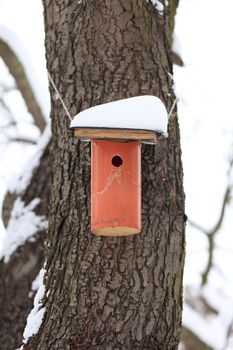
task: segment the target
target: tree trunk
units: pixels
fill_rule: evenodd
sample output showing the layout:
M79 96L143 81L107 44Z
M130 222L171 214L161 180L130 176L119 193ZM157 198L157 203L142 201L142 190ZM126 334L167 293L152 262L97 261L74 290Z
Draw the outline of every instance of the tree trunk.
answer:
M128 237L96 237L90 233L90 144L78 142L68 130L69 123L58 101L52 97L52 132L53 180L50 207L49 230L46 245L46 271L45 283L47 292L43 301L46 311L39 332L30 339L23 349L115 349L177 349L181 325L182 293L182 278L184 258L184 200L180 146L176 112L172 114L169 123L169 138L162 138L156 146L142 146L142 217L143 229L140 235ZM140 0L82 1L66 0L52 1L44 0L47 60L49 70L72 115L88 107L123 98L145 94L156 95L163 100L169 112L175 99L172 88L169 37L169 21L167 8L162 14L148 2Z

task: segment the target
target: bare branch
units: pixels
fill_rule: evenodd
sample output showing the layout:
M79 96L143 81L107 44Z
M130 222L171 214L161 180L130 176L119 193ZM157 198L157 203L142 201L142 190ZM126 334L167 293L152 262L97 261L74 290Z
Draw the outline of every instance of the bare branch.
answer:
M229 344L230 337L232 336L233 332L233 318L227 329L226 341L225 344L224 349L227 349Z
M203 272L202 275L202 286L206 284L208 280L208 276L212 266L213 266L213 260L215 243L214 240L215 240L215 236L220 229L222 225L224 218L226 210L226 207L229 202L232 186L228 185L225 191L221 210L219 218L216 224L211 231L210 231L206 233L208 238L208 249L209 253L206 267Z
M216 224L213 228L208 234L210 236L214 236L220 228L222 224L224 218L226 206L229 203L230 197L232 186L230 185L226 188L224 196L221 210L219 219Z
M37 141L30 139L28 139L20 137L11 137L13 138L9 138L9 142L20 142L29 144L34 145L38 142Z
M225 190L225 191L219 217L215 225L214 226L211 230L207 230L198 224L193 222L194 221L188 220L188 221L190 225L202 232L207 236L208 242L208 258L205 269L202 273L202 280L201 285L203 286L207 283L208 279L209 273L213 265L214 250L215 244L215 237L219 230L220 230L225 216L227 204L230 202L231 193L232 189L232 183L231 185L230 180L229 178L229 183ZM228 177L230 178L230 175L231 169L233 165L233 161L232 159L229 163Z
M29 113L31 113L34 119L34 121L38 128L42 131L44 130L46 124L45 119L42 112L40 107L36 99L23 67L21 63L16 55L12 50L7 43L0 39L0 55L6 64L9 69L10 73L12 74L15 79L18 88L21 92L27 106Z
M198 224L193 222L192 220L188 219L188 222L191 226L204 233L207 235L208 235L208 231Z

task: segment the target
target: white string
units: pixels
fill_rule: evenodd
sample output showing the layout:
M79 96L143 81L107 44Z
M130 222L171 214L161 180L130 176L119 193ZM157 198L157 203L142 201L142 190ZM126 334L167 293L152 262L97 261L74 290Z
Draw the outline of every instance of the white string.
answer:
M177 102L178 102L178 98L176 96L176 99L174 101L172 106L168 115L168 120L169 120L171 116Z
M55 91L57 96L61 103L67 115L71 122L72 120L71 116L70 114L57 88L49 72L47 72L49 80L51 83ZM168 120L169 120L171 116L177 102L178 102L178 98L176 96L176 99L175 99L168 115Z
M70 120L71 122L72 120L71 116L60 94L59 93L57 88L49 72L47 72L49 80L51 83L55 91L57 96L56 96L60 101L66 113L66 114Z

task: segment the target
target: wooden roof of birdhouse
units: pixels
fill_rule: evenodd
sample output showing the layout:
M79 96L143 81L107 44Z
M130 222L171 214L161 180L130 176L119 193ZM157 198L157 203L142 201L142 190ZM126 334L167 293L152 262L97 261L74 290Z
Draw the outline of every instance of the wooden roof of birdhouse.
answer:
M139 140L146 143L155 143L158 135L162 134L166 134L167 130L168 116L166 109L162 101L158 97L145 95L143 96L133 97L108 103L89 108L76 115L71 122L70 128L75 130L75 136L81 139L87 140L94 139L131 140Z

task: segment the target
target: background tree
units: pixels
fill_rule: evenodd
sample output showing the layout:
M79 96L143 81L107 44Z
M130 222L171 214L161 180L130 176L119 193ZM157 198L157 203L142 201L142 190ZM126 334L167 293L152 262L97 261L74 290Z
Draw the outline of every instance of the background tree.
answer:
M1 349L15 349L21 345L23 331L25 327L27 317L32 307L33 299L35 293L30 293L33 279L34 280L42 266L44 256L42 248L45 231L38 228L32 241L28 240L23 246L19 246L17 250L11 255L9 259L0 261L0 275L1 279L0 290L0 325ZM51 174L50 160L49 155L49 146L43 152L35 156L38 158L38 163L33 170L30 178L26 180L27 186L22 188L19 187L12 192L8 192L5 197L2 212L2 217L6 228L7 228L13 212L14 207L19 199L27 208L37 197L38 203L32 208L35 215L42 217L48 216L48 198ZM4 61L15 81L16 86L22 94L28 110L33 117L35 125L43 132L46 124L46 120L36 99L22 63L13 50L5 40L0 39L0 56ZM9 142L13 142L36 143L32 139L19 137L9 138ZM13 118L9 118L8 127L17 123ZM3 99L1 99L3 107L7 108ZM18 218L19 222L23 216L23 213ZM26 225L21 229L28 229ZM23 233L27 238L27 233ZM23 175L22 182L25 180Z

